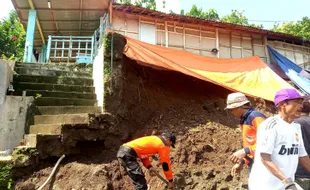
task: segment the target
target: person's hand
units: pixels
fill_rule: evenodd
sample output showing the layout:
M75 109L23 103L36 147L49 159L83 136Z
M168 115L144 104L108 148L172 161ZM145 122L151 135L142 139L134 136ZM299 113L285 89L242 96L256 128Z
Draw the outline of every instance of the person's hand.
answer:
M243 165L240 163L238 163L234 165L231 170L231 174L234 178L236 175L239 175L241 170L243 169Z
M150 169L149 167L149 172L151 177L153 177L157 175L154 173L158 172L152 167Z
M168 185L168 189L170 190L174 190L174 182L169 182Z
M244 149L241 149L235 152L230 156L230 160L234 163L237 163L241 161L246 155L246 153Z
M287 178L282 181L285 187L285 190L298 190L297 186L296 185L291 178Z

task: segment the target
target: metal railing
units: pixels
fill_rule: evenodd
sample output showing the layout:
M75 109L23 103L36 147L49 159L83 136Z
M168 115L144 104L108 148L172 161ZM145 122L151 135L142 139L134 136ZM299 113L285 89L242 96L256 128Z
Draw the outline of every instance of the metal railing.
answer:
M48 38L47 55L47 61L50 62L67 62L88 63L92 63L94 55L94 36L51 36L51 34Z
M310 60L309 62L305 62L305 63L298 64L298 66L302 67L303 69L310 70Z

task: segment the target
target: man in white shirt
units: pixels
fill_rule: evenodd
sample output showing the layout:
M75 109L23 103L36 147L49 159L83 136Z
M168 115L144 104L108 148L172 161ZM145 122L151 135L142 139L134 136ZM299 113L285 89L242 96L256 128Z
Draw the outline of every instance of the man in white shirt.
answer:
M285 189L294 190L298 190L297 186L294 182L294 177L298 163L298 161L302 164L307 171L310 172L310 160L305 149L299 124L292 122L301 115L302 99L301 95L294 89L283 89L276 93L274 101L279 113L278 115L271 117L265 120L258 129L257 138L257 145L253 167L249 179L249 188L252 190L281 190Z

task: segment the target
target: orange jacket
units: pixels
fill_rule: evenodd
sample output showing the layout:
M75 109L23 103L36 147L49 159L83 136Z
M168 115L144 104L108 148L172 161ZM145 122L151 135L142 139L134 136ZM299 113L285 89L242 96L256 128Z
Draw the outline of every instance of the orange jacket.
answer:
M124 144L124 146L126 146L130 147L136 151L138 157L142 160L144 166L148 168L152 165L151 164L149 158L149 157L155 154L159 154L161 164L165 163L169 166L167 171L163 170L167 180L171 180L173 179L173 175L169 156L170 154L170 148L166 143L164 139L162 139L158 136L148 136L140 138L137 139Z
M247 154L248 159L245 159L245 163L248 164L253 158L255 153L256 147L256 139L257 131L259 126L266 118L266 116L259 112L254 110L253 108L250 108L243 116L241 119L240 124L242 132L243 144L243 146Z

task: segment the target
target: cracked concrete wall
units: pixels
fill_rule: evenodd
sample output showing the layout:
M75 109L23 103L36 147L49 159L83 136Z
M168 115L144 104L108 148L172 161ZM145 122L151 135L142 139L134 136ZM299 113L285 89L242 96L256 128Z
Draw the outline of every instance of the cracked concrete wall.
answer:
M26 119L31 105L34 99L33 97L13 96L6 96L4 102L0 107L0 150L12 149L20 144L20 143L23 139L23 136L25 132L26 123Z

